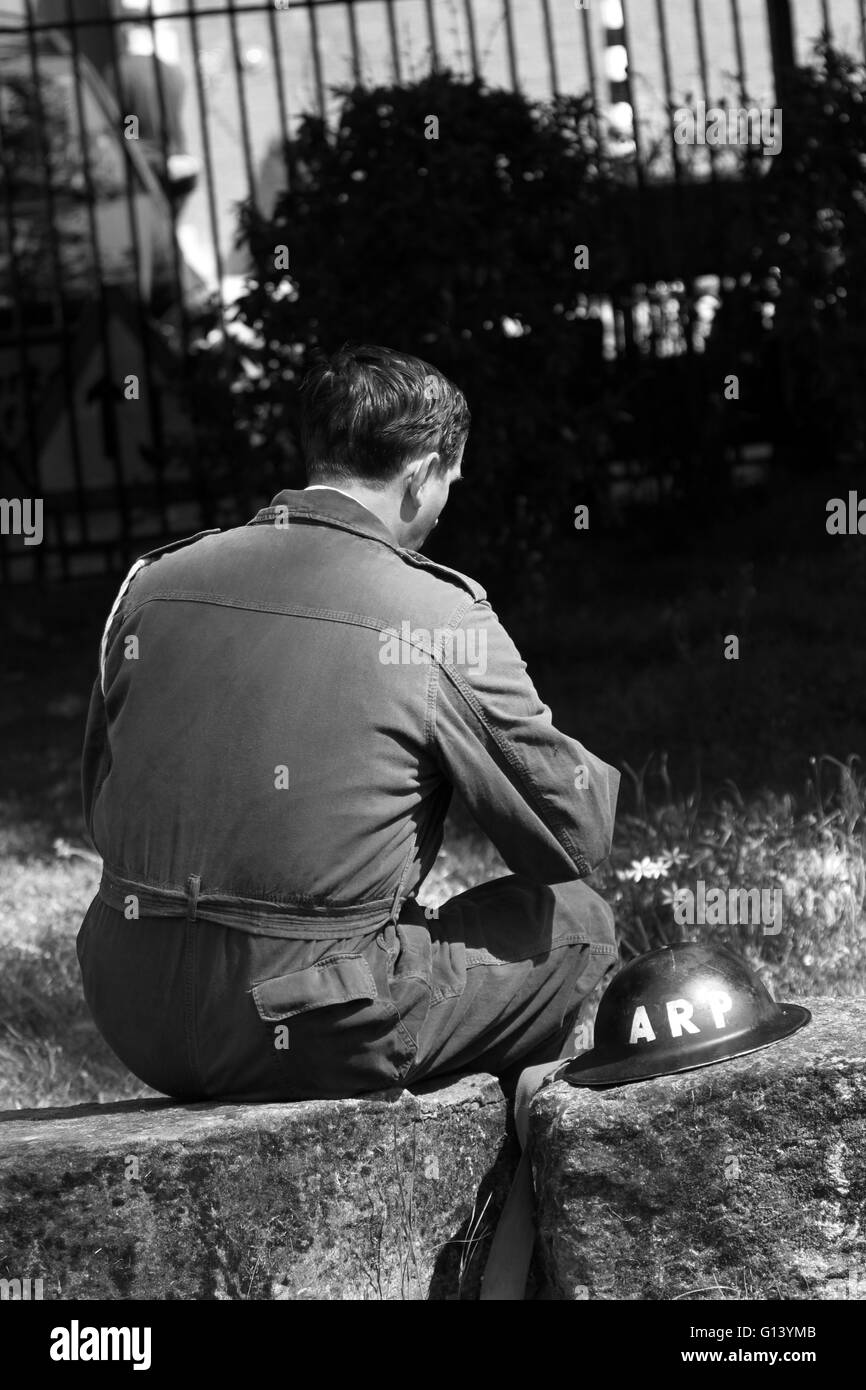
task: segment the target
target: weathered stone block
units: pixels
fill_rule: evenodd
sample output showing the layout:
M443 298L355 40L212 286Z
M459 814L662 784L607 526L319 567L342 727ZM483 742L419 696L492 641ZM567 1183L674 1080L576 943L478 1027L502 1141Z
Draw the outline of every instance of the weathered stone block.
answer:
M532 1106L530 1140L538 1203L540 1261L553 1298L640 1300L840 1299L866 1296L866 998L803 1000L814 1014L812 1023L792 1037L759 1052L701 1070L605 1091L581 1090L559 1082L538 1095Z
M383 1094L358 1100L261 1105L181 1105L167 1101L22 1112L0 1116L0 1277L42 1279L45 1299L374 1299L471 1297L477 1286L488 1239L514 1164L514 1147L505 1141L505 1102L496 1080L474 1075L447 1086ZM467 1238L468 1227L489 1195L487 1214Z

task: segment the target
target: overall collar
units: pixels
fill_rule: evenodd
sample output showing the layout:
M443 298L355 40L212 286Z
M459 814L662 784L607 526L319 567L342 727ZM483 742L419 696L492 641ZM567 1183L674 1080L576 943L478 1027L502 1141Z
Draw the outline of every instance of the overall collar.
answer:
M272 524L281 516L333 526L382 542L398 552L406 553L387 526L365 506L347 495L335 490L317 488L311 491L285 489L275 496L269 506L260 510L247 525Z

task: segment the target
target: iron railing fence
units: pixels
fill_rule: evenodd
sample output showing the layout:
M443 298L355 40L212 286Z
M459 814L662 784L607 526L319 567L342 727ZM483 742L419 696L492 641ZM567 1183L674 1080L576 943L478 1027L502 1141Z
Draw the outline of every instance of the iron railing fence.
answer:
M375 0L0 0L0 495L44 498L47 530L40 546L0 536L0 576L12 579L119 567L150 543L209 521L208 504L190 477L172 473L164 446L168 434L196 435L194 398L185 375L199 305L210 297L222 313L245 266L233 243L237 203L247 198L264 209L291 176L283 163L285 138L305 111L333 118L341 84L402 82L443 67L540 96L586 91L598 115L599 140L633 153L638 196L650 178L690 179L671 134L670 112L685 99L773 101L808 40L819 29L866 53L866 0L821 0L796 37L787 0ZM627 353L648 310L609 303L605 316L608 353Z

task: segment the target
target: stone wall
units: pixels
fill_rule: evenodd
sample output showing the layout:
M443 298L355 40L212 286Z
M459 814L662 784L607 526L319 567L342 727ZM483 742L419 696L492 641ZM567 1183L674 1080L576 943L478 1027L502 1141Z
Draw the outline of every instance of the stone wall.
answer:
M0 1279L42 1279L45 1299L473 1299L515 1161L502 1094L494 1078L476 1075L452 1084L349 1101L264 1105L177 1105L169 1101L8 1113L0 1117ZM814 1021L794 1037L745 1057L689 1073L602 1092L556 1084L539 1093L532 1106L530 1144L537 1191L539 1236L528 1296L564 1300L866 1299L866 999L807 1000Z
M505 1103L495 1078L477 1075L450 1085L348 1101L261 1105L178 1105L168 1101L21 1112L0 1116L0 1278L43 1279L44 1299L329 1299L470 1298L475 1295L492 1228L515 1162L515 1146L505 1140Z
M866 999L805 999L814 1020L793 1037L745 1057L684 1074L605 1091L578 1089L561 1082L538 1094L531 1111L531 1142L539 1211L539 1255L552 1297L560 1299L695 1300L866 1298Z

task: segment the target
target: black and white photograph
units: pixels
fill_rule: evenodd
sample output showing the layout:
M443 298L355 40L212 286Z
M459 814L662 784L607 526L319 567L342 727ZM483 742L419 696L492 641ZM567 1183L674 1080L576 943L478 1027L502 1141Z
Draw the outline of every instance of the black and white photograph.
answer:
M279 1329L302 1344L291 1313L214 1304L523 1301L593 1303L577 1373L653 1374L715 1363L804 1364L831 1382L853 1362L855 1310L866 1286L866 0L0 0L0 1298L4 1335L42 1375L230 1373Z

